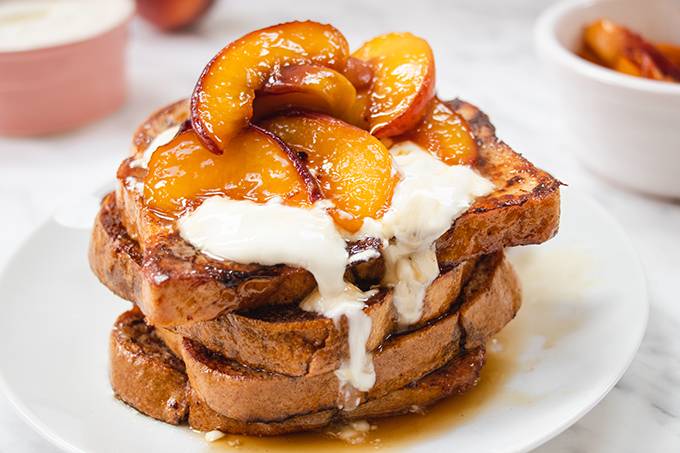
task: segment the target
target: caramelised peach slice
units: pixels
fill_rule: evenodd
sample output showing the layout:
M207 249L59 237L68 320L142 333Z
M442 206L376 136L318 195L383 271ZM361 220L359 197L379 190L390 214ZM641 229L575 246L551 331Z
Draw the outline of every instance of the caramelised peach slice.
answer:
M605 65L613 69L630 74L652 79L680 82L680 69L653 45L637 34L625 27L605 19L601 19L594 22L586 27L584 31L584 44L602 60Z
M343 73L348 80L353 84L356 89L368 88L372 82L373 74L372 66L368 63L351 56L347 61L347 63Z
M332 26L309 21L286 23L255 31L233 42L219 52L206 67L199 78L191 99L191 118L193 127L207 147L215 153L221 153L242 128L248 124L252 116L255 91L261 89L275 68L296 64L317 64L339 70L344 70L349 53L348 44L344 36Z
M332 69L317 65L304 64L287 66L272 74L262 89L257 92L254 102L254 118L261 118L287 109L294 108L327 113L333 116L343 117L353 104L356 96L356 89L348 79L340 73Z
M424 40L409 33L392 33L379 36L369 41L351 55L369 63L374 71L370 94L369 120L371 133L379 137L388 137L402 134L413 128L423 117L427 105L434 95L435 85L435 69L433 53L428 43Z
M364 217L380 218L390 204L397 178L390 154L383 144L368 132L326 115L311 113L295 113L279 116L262 122L261 126L275 134L295 150L304 153L308 167L319 183L323 196L334 203L334 208L330 212L337 225L350 232L356 232L362 227Z
M368 120L369 110L369 104L370 100L368 90L362 90L357 92L353 103L347 111L343 115L339 116L340 119L364 130L368 130L370 126Z
M171 141L154 152L150 160L144 183L144 198L147 205L156 213L174 216L182 214L185 210L211 195L224 195L234 199L265 202L279 196L284 203L297 206L307 206L320 197L316 182L296 154L272 134L255 126L244 129L232 139L221 156L208 151L191 127L182 131Z
M448 165L470 165L476 160L478 153L477 144L466 121L436 97L429 104L422 122L412 131L404 135L403 138L414 142L426 149Z
M676 66L680 67L680 45L676 44L668 43L657 43L653 45L669 60Z

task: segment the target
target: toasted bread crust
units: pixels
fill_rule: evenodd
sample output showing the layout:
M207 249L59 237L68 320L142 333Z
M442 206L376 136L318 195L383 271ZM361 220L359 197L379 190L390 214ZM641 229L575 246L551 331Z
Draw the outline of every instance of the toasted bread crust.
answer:
M146 324L141 313L135 310L123 313L116 322L111 337L111 374L124 377L111 380L114 391L120 399L141 412L168 423L178 424L187 420L192 428L202 431L219 430L226 433L266 436L270 436L322 428L335 421L382 417L411 412L414 406L426 407L443 398L467 391L477 384L485 356L483 348L477 348L458 355L442 367L419 380L378 398L366 401L352 411L341 411L336 408L308 413L273 422L244 422L221 415L206 405L201 396L186 384L186 376L182 370L181 363L155 334L154 328ZM169 395L180 403L177 410L168 410ZM161 395L154 398L148 395Z
M213 320L179 326L174 329L177 333L194 340L216 353L249 366L291 376L311 376L336 370L339 366L342 358L348 355L347 328L346 322L341 322L338 330L332 320L316 314L305 312L296 305L265 306L250 312L226 313ZM476 260L471 260L453 268L439 276L426 291L422 316L419 322L409 327L412 331L447 312L458 297L462 288L472 273ZM372 351L379 347L387 337L398 330L396 309L392 303L392 291L383 291L369 300L365 313L372 319L371 332L366 345L367 350Z
M491 194L477 199L468 210L457 219L449 230L436 241L437 255L440 264L454 264L473 256L490 253L508 247L542 243L553 237L558 232L560 213L560 182L544 171L539 169L498 139L488 116L469 103L457 99L446 104L466 119L471 128L479 146L479 157L474 167L480 174L494 183L495 189Z
M390 337L373 353L373 361L376 372L376 383L367 393L355 395L362 401L378 398L416 380L447 363L467 345L482 345L513 319L520 305L520 287L513 269L502 256L493 255L482 258L476 268L472 280L466 287L452 311L420 328ZM312 376L294 377L250 369L216 354L193 341L185 338L182 343L181 352L192 387L212 409L225 416L244 421L275 421L310 412L342 406L337 390L340 384L334 371ZM460 306L465 311L457 311Z
M182 355L192 387L213 410L228 417L244 421L279 421L293 416L342 406L346 403L338 390L340 383L334 371L312 376L292 377L268 372L256 371L212 353L191 340L184 338L182 346ZM439 368L449 361L458 353L461 335L456 313L443 319L409 334L390 339L372 356L377 378L375 384L368 392L354 396L347 403L352 404L357 397L361 401L377 398L406 385Z
M220 415L209 407L205 403L196 392L192 391L189 397L190 402L189 423L192 428L202 431L218 430L228 433L263 436L269 436L318 429L335 422L371 418L378 418L410 413L416 408L421 409L429 406L445 398L467 392L478 383L480 372L485 360L485 351L483 347L461 353L439 369L418 380L378 398L366 401L351 411L332 409L300 415L276 422L243 422Z
M189 387L184 365L176 356L172 354L155 333L144 321L143 317L138 310L132 310L122 314L116 322L110 336L110 381L116 397L134 407L141 412L154 418L173 424L179 424L185 421L189 410L189 401L187 395Z
M266 300L272 303L274 294L284 294L282 304L302 299L314 284L310 273L304 270L281 266L273 270L271 266L244 265L228 262L213 262L195 251L187 256L172 254L177 250L188 250L176 236L166 237L167 232L146 210L141 196L128 181L128 177L143 178L144 169L130 168L128 160L123 162L118 172L119 182L116 192L116 202L119 206L122 223L132 237L138 239L148 265L144 273L143 293L139 303L147 317L157 325L172 326L213 319L220 313L259 306ZM455 100L447 104L468 121L480 147L480 156L474 168L496 185L496 190L490 195L477 199L473 204L436 243L438 260L441 266L451 266L471 258L513 246L542 243L557 233L560 211L559 181L530 163L497 138L488 117L475 107L463 101ZM139 156L158 133L187 119L187 101L180 101L154 114L136 131L133 142L133 156ZM349 276L359 272L374 279L381 274L382 261L378 260L362 264L349 271ZM247 285L257 289L239 291L240 282L255 279ZM278 287L284 279L288 285L285 291ZM159 285L153 282L164 279L171 282ZM273 272L278 276L261 276ZM205 272L207 262L212 270ZM230 275L225 284L224 274Z
M195 341L225 357L252 367L292 376L315 375L338 369L341 358L347 356L347 326L342 322L338 331L332 320L301 310L296 304L263 307L247 312L228 312L208 321L201 321L174 327L174 331ZM128 236L117 216L113 196L108 196L103 203L94 228L90 254L95 273L105 285L118 295L134 303L140 296L139 290L143 284L141 276L141 254L137 243ZM421 320L409 328L414 329L448 312L472 273L477 260L470 260L445 272L436 279L426 292ZM367 345L368 350L373 350L380 346L385 338L397 330L396 314L390 291L383 291L370 300L366 312L372 318L372 330Z

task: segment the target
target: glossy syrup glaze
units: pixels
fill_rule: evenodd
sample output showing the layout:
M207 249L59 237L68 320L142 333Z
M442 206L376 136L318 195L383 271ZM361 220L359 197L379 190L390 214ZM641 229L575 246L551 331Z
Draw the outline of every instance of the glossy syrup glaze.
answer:
M318 432L289 435L271 438L258 438L228 435L221 440L210 445L210 450L215 452L224 451L237 447L239 452L260 451L280 452L353 451L370 450L398 451L417 441L438 436L471 422L493 405L530 405L542 396L514 389L510 382L540 365L541 357L558 343L563 341L585 321L576 308L580 302L580 291L592 284L589 270L593 264L591 257L566 250L557 250L537 256L531 249L510 255L523 287L523 306L514 320L487 345L487 361L482 370L478 385L467 393L446 399L419 413L369 421L372 426L361 443L351 445L328 434L333 428ZM569 285L562 284L567 278ZM554 262L566 264L557 266ZM571 270L564 275L564 269Z

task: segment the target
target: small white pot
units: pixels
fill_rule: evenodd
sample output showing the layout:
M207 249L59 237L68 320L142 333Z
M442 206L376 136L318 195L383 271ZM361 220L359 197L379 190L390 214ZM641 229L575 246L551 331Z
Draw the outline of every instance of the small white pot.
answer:
M588 62L573 53L581 46L581 34L584 26L599 18L607 18L631 28L654 42L680 42L680 0L590 0L562 2L550 8L539 18L535 30L535 41L540 56L549 66L560 96L565 120L573 137L577 156L586 166L595 172L626 187L649 194L680 199L680 83L662 82L629 76Z

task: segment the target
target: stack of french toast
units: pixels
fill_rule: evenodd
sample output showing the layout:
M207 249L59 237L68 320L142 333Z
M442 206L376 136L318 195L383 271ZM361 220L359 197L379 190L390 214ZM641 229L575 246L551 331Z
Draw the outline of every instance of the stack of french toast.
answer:
M344 36L332 26L311 22L292 22L253 32L229 44L207 64L191 97L153 113L134 133L132 154L118 168L116 190L104 197L94 225L89 255L94 274L112 291L135 306L117 318L110 337L110 379L116 397L145 414L171 424L187 423L196 430L255 435L272 435L318 429L333 423L411 412L475 387L485 360L485 344L514 318L522 303L519 283L504 248L548 241L558 230L560 208L559 181L533 165L497 138L486 114L462 100L444 102L436 97L433 53L426 41L407 33L381 34L351 54Z

